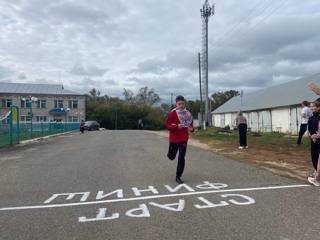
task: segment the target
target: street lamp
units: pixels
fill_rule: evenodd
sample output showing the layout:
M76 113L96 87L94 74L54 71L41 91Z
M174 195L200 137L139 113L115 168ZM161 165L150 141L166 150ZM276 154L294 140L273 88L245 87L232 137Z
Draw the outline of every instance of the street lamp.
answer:
M61 108L61 111L65 111L66 115L65 113L65 122L67 122L67 119L68 113L70 110L70 108Z
M65 117L64 130L67 131L67 119L68 113L70 110L70 108L61 108L61 111L65 111Z
M82 112L80 111L76 111L75 114L77 115L78 121L79 123L80 121L80 117L82 114Z
M26 102L28 99L29 105L29 109L30 125L30 137L32 140L33 125L32 121L33 117L32 108L32 102L34 102L38 101L38 98L30 96L29 97L25 98L27 97L23 97L22 100Z

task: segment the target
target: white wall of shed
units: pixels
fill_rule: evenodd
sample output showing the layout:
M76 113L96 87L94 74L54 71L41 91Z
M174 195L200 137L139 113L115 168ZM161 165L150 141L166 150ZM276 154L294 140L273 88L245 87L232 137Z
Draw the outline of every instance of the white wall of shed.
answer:
M244 115L247 119L248 126L254 133L259 131L264 132L278 132L296 134L298 133L299 127L301 122L300 115L301 111L301 107L295 107L285 107L268 110L259 111L243 112L243 117ZM235 122L236 117L237 113L222 113L218 114L214 114L212 115L214 126L219 127L224 127L229 125L232 129L236 127Z
M279 132L284 132L282 133L290 132L290 108L286 108L272 109L271 113L272 117L272 131Z

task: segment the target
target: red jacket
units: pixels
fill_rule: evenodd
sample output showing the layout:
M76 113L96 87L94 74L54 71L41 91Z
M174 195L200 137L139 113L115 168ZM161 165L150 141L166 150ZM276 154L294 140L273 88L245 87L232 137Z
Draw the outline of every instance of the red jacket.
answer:
M180 124L180 121L176 112L177 111L171 111L168 115L165 122L165 126L169 131L169 142L174 143L176 143L187 142L189 138L188 128L185 128L179 129L178 124ZM193 123L192 121L191 128L192 126L192 131L194 131L193 127Z

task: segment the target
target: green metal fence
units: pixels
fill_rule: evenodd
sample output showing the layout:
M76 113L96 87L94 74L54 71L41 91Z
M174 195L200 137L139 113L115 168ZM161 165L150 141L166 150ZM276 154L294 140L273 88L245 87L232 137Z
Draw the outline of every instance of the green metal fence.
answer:
M80 123L58 122L42 122L32 123L28 122L22 123L17 120L15 122L14 119L15 118L19 119L19 115L17 116L14 115L11 108L11 114L9 114L8 118L4 119L0 122L0 147L16 144L20 143L20 141L42 137L56 134L78 130Z

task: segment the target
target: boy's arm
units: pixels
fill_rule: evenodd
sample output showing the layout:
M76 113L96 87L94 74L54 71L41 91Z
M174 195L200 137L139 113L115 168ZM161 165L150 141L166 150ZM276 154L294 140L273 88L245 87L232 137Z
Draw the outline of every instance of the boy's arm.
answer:
M194 124L193 119L191 123L189 126L190 127L188 127L191 132L195 132Z
M170 131L174 130L178 128L178 125L173 122L173 119L172 112L170 112L167 117L165 123L165 127Z
M308 84L309 89L315 93L315 94L320 95L320 88L314 83L312 82Z

